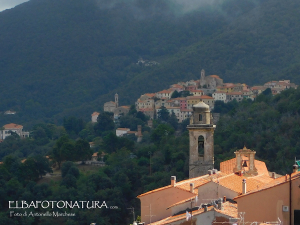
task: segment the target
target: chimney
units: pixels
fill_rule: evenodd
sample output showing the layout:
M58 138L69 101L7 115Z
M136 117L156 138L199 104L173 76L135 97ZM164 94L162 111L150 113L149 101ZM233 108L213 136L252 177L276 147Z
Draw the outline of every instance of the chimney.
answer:
M285 177L285 181L289 180L288 179L288 175L286 173Z
M223 202L226 202L227 199L225 195L223 198Z
M194 193L194 183L190 183L190 192L193 193Z
M207 212L207 204L203 204L204 212Z
M221 197L218 201L218 209L221 210L223 209L223 200Z
M298 166L299 165L295 164L293 166L293 173L296 173L298 170Z
M176 182L176 176L171 176L171 185L174 186L175 186Z
M242 184L242 194L246 194L247 190L246 189L246 179L243 179Z
M216 169L211 170L213 171L213 174L217 174L217 171L219 170Z
M276 173L274 172L270 173L273 174L271 176L272 178L276 179Z
M208 175L212 175L213 171L212 170L208 170Z

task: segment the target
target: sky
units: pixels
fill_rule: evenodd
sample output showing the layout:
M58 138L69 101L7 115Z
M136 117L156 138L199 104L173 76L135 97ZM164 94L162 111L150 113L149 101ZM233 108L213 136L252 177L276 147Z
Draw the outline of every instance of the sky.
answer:
M4 11L3 10L12 8L17 5L27 1L29 0L0 0L0 11Z

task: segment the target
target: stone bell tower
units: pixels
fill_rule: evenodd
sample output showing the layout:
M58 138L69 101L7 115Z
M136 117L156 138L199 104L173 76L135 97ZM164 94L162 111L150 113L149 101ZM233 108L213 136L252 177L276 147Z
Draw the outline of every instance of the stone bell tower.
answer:
M118 98L118 94L116 92L115 97L115 103L117 109L119 106Z
M214 169L214 131L216 127L213 123L211 114L209 108L210 107L201 100L199 103L193 106L193 115L191 116L190 123L187 127L189 131L189 150L190 148L189 157L189 178L192 178L204 175L208 173L208 170Z

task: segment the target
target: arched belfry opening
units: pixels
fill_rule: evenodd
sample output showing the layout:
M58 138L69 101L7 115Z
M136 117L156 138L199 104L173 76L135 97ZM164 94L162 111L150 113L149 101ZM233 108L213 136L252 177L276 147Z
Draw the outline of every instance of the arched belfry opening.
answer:
M202 157L203 159L204 155L204 138L201 134L198 138L198 151L199 157Z
M193 113L190 119L190 124L186 127L189 131L190 148L189 163L189 177L191 178L204 175L210 170L214 168L214 142L213 138L214 130L216 126L212 124L212 117L210 111L209 106L202 101L193 106Z

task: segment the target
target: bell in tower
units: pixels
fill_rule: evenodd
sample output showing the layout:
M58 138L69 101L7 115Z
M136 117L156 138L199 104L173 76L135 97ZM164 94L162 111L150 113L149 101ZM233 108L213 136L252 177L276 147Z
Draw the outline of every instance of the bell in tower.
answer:
M212 124L212 119L210 111L209 106L202 101L193 106L193 115L191 116L190 123L187 127L189 131L190 151L189 162L189 177L191 178L207 174L207 171L214 168L214 141L213 137L216 126Z

